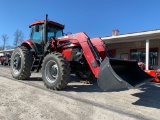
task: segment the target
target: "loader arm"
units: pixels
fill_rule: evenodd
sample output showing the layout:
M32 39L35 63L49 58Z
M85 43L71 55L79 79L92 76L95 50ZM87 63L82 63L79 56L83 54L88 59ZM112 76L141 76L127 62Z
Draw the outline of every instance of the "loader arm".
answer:
M96 56L95 54L97 54L93 52L96 52L92 50L95 48L91 48L93 47L89 45L88 39L89 37L83 32L79 32L81 33L78 33L62 37L58 38L59 39L65 41L63 40L68 40L72 41L72 43L77 41L80 45L82 49L83 53L84 56L87 62L90 67L90 68L92 71L92 72L97 79L98 77L98 76L100 69L100 64L98 62L98 58L96 60ZM101 56L97 56L98 57L99 57ZM91 42L90 44L92 44Z

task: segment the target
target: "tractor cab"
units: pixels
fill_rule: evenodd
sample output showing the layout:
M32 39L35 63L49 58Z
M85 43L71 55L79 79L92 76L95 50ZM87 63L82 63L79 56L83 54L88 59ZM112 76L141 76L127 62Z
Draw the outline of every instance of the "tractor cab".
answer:
M43 48L44 46L51 37L55 37L55 38L63 36L63 33L64 25L60 24L56 22L45 20L41 20L34 22L28 27L31 28L30 39L35 45L38 54L42 54L43 52Z

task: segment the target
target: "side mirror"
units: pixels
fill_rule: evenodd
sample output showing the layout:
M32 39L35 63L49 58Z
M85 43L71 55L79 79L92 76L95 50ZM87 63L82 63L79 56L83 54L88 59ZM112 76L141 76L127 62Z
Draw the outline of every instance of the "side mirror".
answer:
M35 31L38 32L39 32L39 25L35 25Z

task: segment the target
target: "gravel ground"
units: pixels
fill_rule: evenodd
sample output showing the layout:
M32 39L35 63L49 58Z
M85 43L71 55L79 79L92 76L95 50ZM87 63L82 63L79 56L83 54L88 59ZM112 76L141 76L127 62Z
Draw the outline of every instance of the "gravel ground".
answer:
M117 92L102 92L96 84L91 85L79 83L77 78L74 76L71 77L71 81L66 88L62 91L55 91L47 89L43 84L40 73L33 73L30 79L26 81L17 80L13 79L10 73L10 69L7 67L0 66L0 120L133 120L137 119L142 120L159 120L160 110L160 84L156 83L151 83L144 85L138 89L134 89Z

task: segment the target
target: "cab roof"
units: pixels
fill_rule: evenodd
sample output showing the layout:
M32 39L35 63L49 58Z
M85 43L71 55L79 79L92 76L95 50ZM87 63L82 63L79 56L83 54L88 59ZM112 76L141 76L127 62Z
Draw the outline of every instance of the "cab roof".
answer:
M48 21L49 24L52 25L59 27L64 28L64 25L61 24L53 21ZM31 27L37 24L44 24L45 20L39 20L34 22L28 27Z

